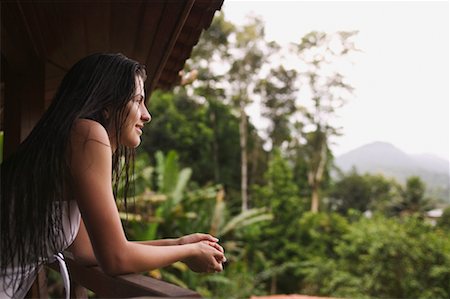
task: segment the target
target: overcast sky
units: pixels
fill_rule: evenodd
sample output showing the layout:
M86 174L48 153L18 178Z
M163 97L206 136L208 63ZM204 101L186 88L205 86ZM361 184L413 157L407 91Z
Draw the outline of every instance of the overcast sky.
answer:
M226 18L236 24L243 24L250 13L261 16L265 22L266 40L274 40L283 45L299 41L302 36L312 30L330 32L345 30L358 30L357 46L364 51L358 57L351 73L351 83L356 89L354 98L339 112L344 135L336 140L338 144L333 149L336 156L369 142L378 141L390 142L400 149L408 153L432 153L449 161L449 6L448 1L432 2L396 2L384 1L370 2L366 1L350 2L334 1L330 2L278 1L245 1L225 0L222 10Z

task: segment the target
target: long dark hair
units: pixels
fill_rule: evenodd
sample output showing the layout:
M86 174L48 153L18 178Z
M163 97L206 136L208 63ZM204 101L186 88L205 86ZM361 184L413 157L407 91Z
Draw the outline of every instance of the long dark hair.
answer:
M78 119L89 119L97 121L106 128L114 128L115 140L119 141L121 129L126 115L125 105L134 95L136 75L146 80L145 67L121 54L93 54L81 60L70 69L62 81L50 106L29 135L19 146L17 151L1 164L1 212L0 227L1 231L0 252L0 275L4 277L8 267L14 266L20 269L9 282L15 289L20 282L20 277L45 260L49 252L55 253L61 251L66 237L62 225L62 201L70 199L71 193L69 161L67 153L71 130L74 122ZM113 157L113 191L117 198L121 179L123 184L121 197L126 201L128 189L134 165L134 150L118 144Z

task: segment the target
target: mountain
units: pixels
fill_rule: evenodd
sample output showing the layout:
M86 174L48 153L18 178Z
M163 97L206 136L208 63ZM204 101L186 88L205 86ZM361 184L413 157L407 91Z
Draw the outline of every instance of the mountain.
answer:
M387 177L393 177L400 183L404 184L407 178L411 176L419 176L427 184L427 195L449 202L450 202L449 194L450 190L450 165L448 161L429 154L415 155L409 155L397 148L391 144L383 142L374 142L355 149L336 158L335 161L336 166L345 172L350 171L354 166L359 173L382 174Z
M413 158L419 166L425 169L439 173L448 173L449 171L449 162L443 159L442 159L430 154L422 154L418 155L412 155Z

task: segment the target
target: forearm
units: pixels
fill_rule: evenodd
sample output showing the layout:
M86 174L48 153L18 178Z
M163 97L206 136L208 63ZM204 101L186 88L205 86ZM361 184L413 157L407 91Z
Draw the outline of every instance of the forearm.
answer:
M156 240L140 241L136 241L133 243L136 243L144 245L159 246L168 246L181 245L179 240L178 238L176 239L162 239Z
M116 258L114 261L110 261L106 263L101 263L104 271L112 275L116 275L129 273L146 271L164 267L179 261L192 257L194 252L191 244L172 246L156 245L142 244L138 242L127 242L126 246Z
M103 260L100 264L105 271L111 274L121 274L144 271L157 268L163 267L182 259L189 257L192 253L188 246L179 246L179 239L163 239L159 240L129 242L123 247L127 253L121 255L116 259L99 259ZM79 232L73 244L66 250L72 253L74 259L78 262L86 266L93 266L99 264L93 250L92 245L85 229L84 223L81 221Z

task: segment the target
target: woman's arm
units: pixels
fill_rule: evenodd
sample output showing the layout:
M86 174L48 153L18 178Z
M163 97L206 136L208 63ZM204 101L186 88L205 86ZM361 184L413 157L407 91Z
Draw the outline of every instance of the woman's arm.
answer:
M86 266L93 266L98 265L91 243L84 224L83 220L81 219L79 230L76 238L67 251L71 252L73 256L77 261ZM166 239L143 241L134 241L140 244L146 245L157 246L169 246L182 245L204 241L209 241L215 243L219 240L218 239L208 234L196 233L173 239ZM223 252L223 248L217 244L213 246L222 252ZM187 260L182 260L194 268L194 266L189 263L190 259L185 259ZM222 262L226 262L225 258Z
M91 243L84 224L83 220L81 219L79 231L76 238L67 251L71 252L73 256L77 261L86 266L94 266L98 265ZM144 245L161 246L172 246L207 241L213 242L213 246L220 251L223 252L223 248L215 242L219 240L208 234L195 233L174 239L167 239L144 241L138 241L136 242ZM194 271L201 272L198 268L197 261L193 258L189 258L182 260ZM225 258L220 262L226 262Z
M146 245L162 246L181 245L182 245L199 242L203 241L218 242L218 239L208 234L199 233L196 233L188 235L179 238L171 239L161 239L157 240L141 241L137 241L138 243Z
M126 239L114 199L111 184L112 154L107 132L100 124L89 120L80 120L75 125L71 140L71 168L74 194L81 212L85 228L92 245L92 250L99 264L107 274L120 274L145 271L166 266L181 260L193 260L197 271L218 271L222 270L221 262L224 258L223 252L218 248L219 244L209 241L204 241L182 245L172 246L159 246L130 242ZM85 253L89 254L89 250L85 249Z

